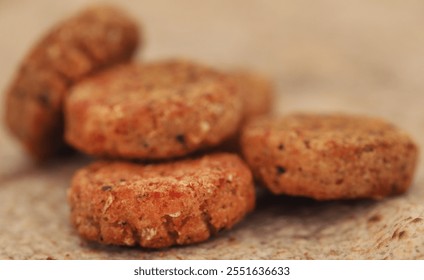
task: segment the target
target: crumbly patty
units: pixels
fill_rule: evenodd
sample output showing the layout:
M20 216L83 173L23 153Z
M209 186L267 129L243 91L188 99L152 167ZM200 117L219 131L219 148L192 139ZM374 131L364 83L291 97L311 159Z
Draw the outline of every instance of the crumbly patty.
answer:
M98 70L114 64L126 61L132 56L139 42L138 29L134 21L123 12L110 6L96 6L85 10L71 18L57 25L40 40L22 62L7 92L6 103L6 123L14 135L19 139L30 154L36 159L40 160L53 156L64 147L63 134L63 101L70 87L76 82Z
M202 242L222 230L230 228L254 208L255 197L250 170L236 155L226 154L215 154L196 159L189 159L167 163L146 165L124 162L97 162L78 171L73 178L71 187L68 192L68 198L71 208L71 219L79 234L85 239L102 243L128 246L139 245L143 247L157 248Z
M119 66L96 75L75 86L67 100L65 112L66 116L66 141L77 149L92 155L125 158L150 159L160 159L186 155L196 150L217 145L237 129L242 116L242 108L240 94L227 76L207 67L181 60L168 60L143 65L134 63Z
M259 119L251 122L244 128L242 135L242 147L244 156L251 167L256 177L260 179L266 187L276 194L284 194L311 197L319 200L338 199L369 198L379 199L386 196L405 192L411 184L418 156L418 148L409 136L391 124L378 119L362 116L353 116L341 114L293 114L284 117Z
M244 111L244 119L246 120L263 115L271 114L274 96L274 87L271 81L265 77L257 73L245 70L239 70L229 73L235 83L237 87L241 92L242 96Z
M218 145L217 150L240 153L240 130L244 123L251 119L261 116L270 115L272 112L272 106L275 96L274 87L271 81L265 77L252 71L244 70L237 70L239 71L228 72L230 77L234 83L242 98L243 110L243 114L242 123L236 132L219 146Z

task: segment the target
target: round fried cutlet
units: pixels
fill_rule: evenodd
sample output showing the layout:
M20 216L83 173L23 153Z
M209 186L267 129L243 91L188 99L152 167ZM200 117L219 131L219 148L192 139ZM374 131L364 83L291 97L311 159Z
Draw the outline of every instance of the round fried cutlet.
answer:
M71 219L80 236L88 240L106 244L133 246L137 245L150 248L157 248L201 242L216 234L221 230L230 228L244 217L255 205L255 195L250 170L236 155L226 154L212 154L201 158L147 165L124 162L97 162L78 171L75 175L68 193L68 199L71 209Z
M418 148L409 136L394 126L382 120L363 116L355 116L340 114L314 114L294 114L278 118L265 118L252 121L243 129L242 138L242 144L243 154L254 173L266 187L274 193L310 197L318 200L341 199L368 198L378 199L386 196L405 192L411 184L418 156Z
M64 147L63 134L63 101L70 87L84 77L110 65L126 61L132 56L139 42L138 28L133 20L120 10L109 6L97 6L85 10L71 18L58 24L43 37L32 49L22 62L6 94L6 114L5 119L8 127L34 158L40 160L56 155Z
M109 157L145 159L161 159L182 156L203 148L214 146L236 131L242 116L242 108L240 94L227 76L207 67L181 60L168 60L143 65L134 63L119 66L88 78L74 87L66 103L65 113L66 117L66 140L74 147L88 154Z
M270 115L272 112L272 107L274 100L274 87L271 81L262 75L246 70L239 70L228 73L242 97L243 113L242 123L237 131L217 148L218 150L230 152L240 153L240 130L244 123L251 119L260 116Z
M249 119L263 115L271 114L274 98L274 87L271 81L265 77L257 73L245 70L240 70L238 71L234 71L230 73L230 77L232 78L236 85L239 91L241 91L243 103L244 111L244 120L249 120Z

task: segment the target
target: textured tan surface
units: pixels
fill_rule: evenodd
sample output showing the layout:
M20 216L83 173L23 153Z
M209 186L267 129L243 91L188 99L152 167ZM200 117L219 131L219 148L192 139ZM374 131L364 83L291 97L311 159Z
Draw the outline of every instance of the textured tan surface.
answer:
M275 105L280 113L304 109L319 111L331 110L370 114L385 118L410 132L420 146L424 146L424 82L422 75L424 64L424 37L422 33L424 2L416 0L360 1L321 0L317 1L217 1L163 1L122 1L122 5L127 8L145 24L147 46L143 55L148 59L179 55L201 60L220 67L250 66L270 75L276 80L280 101ZM376 202L367 201L322 203L284 197L260 196L257 210L231 231L202 244L159 251L113 247L94 246L81 242L70 225L66 194L73 171L88 162L86 158L76 157L51 163L42 167L35 167L1 126L0 135L0 258L63 259L197 259L230 258L256 259L307 258L324 259L357 258L361 259L404 258L424 258L424 167L421 159L412 188L405 195ZM18 62L31 45L51 24L82 5L84 1L7 1L0 1L0 90L4 90Z

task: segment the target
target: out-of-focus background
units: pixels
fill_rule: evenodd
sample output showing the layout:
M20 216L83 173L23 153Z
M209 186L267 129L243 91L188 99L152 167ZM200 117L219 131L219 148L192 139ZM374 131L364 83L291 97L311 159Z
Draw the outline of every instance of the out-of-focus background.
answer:
M143 25L146 44L138 54L138 59L146 61L172 57L186 57L224 69L246 67L264 73L275 81L278 93L275 109L281 114L300 110L353 112L383 117L408 131L423 148L424 140L424 1L416 0L319 0L315 1L263 0L210 0L206 1L184 0L156 0L126 1L108 1L124 8ZM258 201L258 210L233 230L201 245L152 252L143 250L96 246L80 241L69 224L66 191L73 171L90 160L77 157L36 167L0 123L0 259L33 258L39 259L54 258L244 258L424 258L424 179L423 164L419 165L416 178L410 192L403 196L382 201L338 202L319 203L303 199L275 198L266 195ZM3 118L4 91L26 52L51 26L95 1L13 0L0 0L0 114ZM394 233L404 231L402 238ZM420 218L414 224L408 221Z

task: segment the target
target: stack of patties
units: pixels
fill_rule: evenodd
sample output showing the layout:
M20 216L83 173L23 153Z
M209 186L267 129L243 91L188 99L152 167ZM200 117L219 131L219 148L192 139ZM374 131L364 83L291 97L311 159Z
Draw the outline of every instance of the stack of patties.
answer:
M124 245L139 245L143 247L157 248L203 241L224 229L232 227L254 208L255 196L251 173L246 164L235 154L217 152L219 146L227 139L238 139L241 124L247 115L256 115L268 112L270 108L272 89L266 80L254 74L238 72L226 73L185 60L174 59L148 63L129 61L140 42L138 25L123 12L112 7L93 7L58 25L35 47L24 61L7 94L6 120L13 133L23 144L33 158L40 161L56 156L68 147L65 143L84 153L103 159L77 171L73 179L68 193L72 223L83 238L107 244ZM246 97L255 102L245 102Z
M374 118L336 113L297 113L284 116L270 116L274 88L268 80L254 73L243 71L224 72L186 60L176 59L145 63L130 61L140 39L137 25L124 13L112 7L97 7L89 9L59 25L38 44L24 61L8 92L6 118L8 126L35 159L42 160L56 155L66 147L65 142L81 152L102 159L78 171L73 178L68 194L72 223L83 238L101 243L156 248L201 242L221 231L232 227L254 208L255 196L252 173L260 184L275 194L309 197L318 200L381 198L406 192L411 184L418 156L418 147L406 133L386 121ZM236 152L241 152L247 164L240 159Z
M79 150L94 156L122 160L97 162L76 173L69 194L73 222L83 237L109 244L133 245L138 244L144 247L164 247L172 245L196 243L207 239L223 229L230 228L254 208L255 196L250 170L236 154L216 153L188 158L194 152L216 146L237 131L243 112L240 92L228 76L210 68L181 60L173 60L145 64L133 63L117 66L85 80L73 88L65 105L66 141ZM125 162L121 159L147 162L156 161L150 164Z

